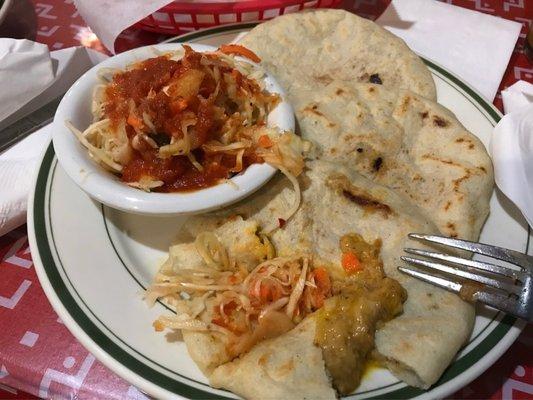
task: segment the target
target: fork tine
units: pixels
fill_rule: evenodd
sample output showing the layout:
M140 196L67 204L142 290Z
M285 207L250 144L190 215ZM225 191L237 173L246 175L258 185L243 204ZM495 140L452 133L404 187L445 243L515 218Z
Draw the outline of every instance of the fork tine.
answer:
M528 314L522 311L517 306L517 300L502 295L490 293L482 291L479 291L474 294L473 299L500 310L526 319ZM438 277L414 269L398 266L398 270L416 278L455 293L459 293L462 287L462 285L456 282L444 278Z
M400 266L396 267L402 272L406 273L406 274L447 290L451 291L455 293L459 293L461 289L462 285L456 282L450 280L425 273L418 270Z
M462 269L451 267L434 262L405 256L399 257L404 261L414 265L421 266L442 272L451 275L481 283L490 286L512 293L519 295L521 291L520 287L491 278L466 271Z
M502 275L517 280L525 280L525 273L518 271L488 263L472 260L435 252L411 248L406 248L403 250L407 253L444 261L486 271L495 274Z
M465 250L484 255L508 262L512 263L530 271L533 271L533 257L519 252L495 246L463 240L433 235L410 233L408 236L413 239L417 239L440 244L451 247Z
M523 313L518 305L518 301L514 298L505 296L498 294L479 291L474 294L473 297L474 299L492 307L496 308L507 313L523 318L527 318L527 314Z

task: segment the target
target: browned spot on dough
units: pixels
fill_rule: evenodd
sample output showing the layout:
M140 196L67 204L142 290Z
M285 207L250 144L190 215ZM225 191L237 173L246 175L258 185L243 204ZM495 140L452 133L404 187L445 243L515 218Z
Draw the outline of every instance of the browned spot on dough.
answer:
M427 297L431 297L430 298L434 295L431 293L426 293Z
M373 87L369 87L368 89L368 93L369 92L371 93L375 91L375 88Z
M353 139L354 137L353 135L349 134L345 136L344 137L344 141L348 142L349 141Z
M258 365L263 366L265 366L268 361L269 355L268 353L264 353L258 360Z
M474 149L474 144L470 143L468 147L470 149Z
M346 176L341 174L332 174L326 181L326 186L334 190L343 196L348 200L370 212L381 212L386 219L390 215L395 215L394 211L387 204L383 203L365 190L365 189L354 186Z
M387 205L369 196L362 194L358 193L354 193L348 190L344 189L342 192L343 196L352 202L370 211L380 211L387 215L392 213L392 209Z
M294 370L294 362L292 358L288 361L288 362L282 365L278 368L278 372L280 375L284 375L288 374Z
M303 111L305 112L306 111L322 117L325 116L319 111L318 110L318 105L314 104L316 105L311 106L307 106Z
M381 78L378 73L375 73L371 75L369 79L369 82L375 84L379 84L381 85L383 83Z
M404 341L400 345L403 351L408 351L412 350L412 346L410 342Z
M480 169L480 170L485 173L487 172L485 168L485 167L482 166L478 168Z
M449 124L449 122L438 116L434 116L433 119L433 123L435 126L442 127L447 127Z
M335 95L340 95L344 93L344 90L342 88L338 88L335 93L337 94Z
M444 207L444 210L447 211L451 205L451 202L449 201L448 200Z
M426 110L425 112L419 113L422 119L426 119L428 117L428 113Z
M372 166L373 170L377 172L378 171L379 171L383 164L383 160L382 157L379 157L375 159Z
M430 307L430 309L437 310L439 310L439 306L436 304L432 304Z
M333 80L333 78L331 76L327 75L321 75L319 76L314 76L314 79L319 82L321 83L328 84L332 82Z
M428 159L432 160L446 164L456 166L454 167L464 168L463 166L451 160L443 159L436 157L430 154L421 155L423 159Z
M330 151L331 154L336 154L337 150L336 148L331 148Z
M472 175L469 169L466 169L466 174L460 178L453 180L454 191L457 192L459 191L459 188L463 181L464 181L471 178Z
M465 139L463 138L459 138L454 141L457 143L461 143L465 141Z
M408 109L409 104L411 99L409 96L406 96L403 100L403 101L400 107L401 113L406 113Z
M458 236L456 231L456 227L454 223L450 222L449 221L446 225L446 229L447 228L451 231L450 236L456 238Z
M362 153L363 152L363 148L358 148L355 150L359 153Z

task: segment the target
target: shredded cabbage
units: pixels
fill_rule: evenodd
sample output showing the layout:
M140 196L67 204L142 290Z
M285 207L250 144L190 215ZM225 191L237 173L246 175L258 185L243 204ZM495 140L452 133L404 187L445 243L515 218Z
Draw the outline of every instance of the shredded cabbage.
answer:
M303 254L287 257L275 257L274 249L267 236L262 236L264 245L272 247L272 252L267 257L273 256L257 265L249 272L246 268L240 268L229 258L228 253L213 232L204 232L197 236L195 242L196 248L206 266L201 268L182 268L170 273L165 268L165 273L158 273L153 284L146 292L145 299L150 305L158 298L175 306L177 315L173 317L164 316L159 318L154 325L158 331L167 328L209 332L222 335L228 339L234 355L247 350L251 344L263 337L270 337L281 332L276 331L281 326L288 329L323 304L324 299L331 295L331 287L324 284L318 286L315 281L315 270L313 257ZM284 316L275 331L268 333L269 328L260 322L266 318L280 318L280 311Z

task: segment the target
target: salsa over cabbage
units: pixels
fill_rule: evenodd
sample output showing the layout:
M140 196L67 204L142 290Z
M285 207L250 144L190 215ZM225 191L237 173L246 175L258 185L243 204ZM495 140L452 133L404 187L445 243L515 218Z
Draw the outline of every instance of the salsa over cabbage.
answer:
M259 80L263 73L251 64L236 60L224 52L239 53L255 59L253 53L239 45L223 46L218 52L204 53L197 52L183 44L183 54L168 53L136 63L123 70L102 71L103 84L95 89L93 100L94 123L83 132L71 128L95 160L119 176L127 184L149 191L170 192L194 190L211 186L245 170L250 164L266 162L264 153L275 153L283 134L265 126L268 113L280 102L279 96L266 91Z

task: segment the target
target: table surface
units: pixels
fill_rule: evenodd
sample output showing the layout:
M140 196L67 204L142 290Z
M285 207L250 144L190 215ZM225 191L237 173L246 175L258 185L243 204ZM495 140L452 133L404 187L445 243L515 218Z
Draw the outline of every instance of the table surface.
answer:
M34 271L27 239L26 227L24 226L0 238L0 399L26 399L35 397L91 399L95 398L118 399L146 399L142 393L98 362L70 333L57 316L46 298ZM97 37L92 33L76 10L71 0L18 0L18 19L26 24L18 24L37 41L47 44L51 50L80 45L106 52ZM456 393L450 398L473 399L531 399L533 395L533 327L529 326L505 355L476 380ZM522 51L528 24L533 16L533 0L447 0L448 3L513 20L523 24L523 29L500 86L500 91L520 79L533 82L533 70ZM122 33L116 43L117 52L163 40L169 37L131 28ZM374 19L382 13L391 0L352 0L344 2L343 7L369 19ZM501 96L499 91L494 103L501 110Z

